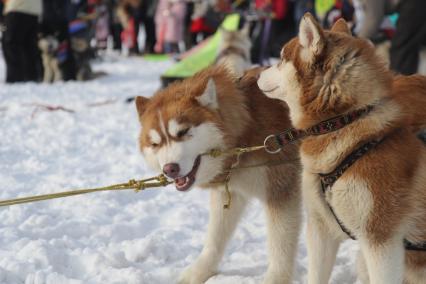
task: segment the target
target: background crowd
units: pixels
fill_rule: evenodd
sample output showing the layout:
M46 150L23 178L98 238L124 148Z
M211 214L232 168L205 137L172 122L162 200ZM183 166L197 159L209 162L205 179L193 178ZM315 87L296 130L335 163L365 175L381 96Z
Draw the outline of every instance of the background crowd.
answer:
M408 74L416 73L418 66L420 49L426 45L426 0L420 0L223 0L30 0L3 0L0 5L2 12L2 47L7 69L6 82L73 80L87 80L95 77L90 67L90 60L101 54L105 49L115 49L130 55L148 54L179 53L189 49L215 32L226 15L230 13L240 13L245 21L250 24L250 36L253 43L251 58L253 63L264 63L264 57L272 56L277 57L283 44L297 34L298 23L305 12L310 12L316 16L326 28L342 17L351 24L354 35L367 38L376 44L390 42L389 56L391 68L399 73ZM266 52L261 52L262 47L266 47Z

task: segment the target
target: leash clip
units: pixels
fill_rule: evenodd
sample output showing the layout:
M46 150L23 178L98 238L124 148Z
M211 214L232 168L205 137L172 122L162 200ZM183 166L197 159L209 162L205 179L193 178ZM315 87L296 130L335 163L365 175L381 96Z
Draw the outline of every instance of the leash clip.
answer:
M264 141L264 148L266 152L270 154L274 154L279 153L282 149L282 148L278 143L276 139L275 135L270 135L266 137ZM272 138L272 142L271 140Z

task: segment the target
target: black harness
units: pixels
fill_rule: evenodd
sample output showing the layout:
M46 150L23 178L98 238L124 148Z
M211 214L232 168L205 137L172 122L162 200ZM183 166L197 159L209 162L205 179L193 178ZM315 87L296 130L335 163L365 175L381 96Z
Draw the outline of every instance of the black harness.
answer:
M276 153L287 144L291 144L308 136L313 136L325 134L338 130L353 122L359 118L369 113L373 108L373 106L368 106L362 109L356 110L350 113L331 118L305 130L301 130L292 128L278 134L269 136L265 139L264 146L268 153ZM352 239L356 240L355 236L350 231L337 216L332 207L325 197L326 192L330 191L335 182L342 176L345 171L359 159L371 150L377 147L386 138L384 137L379 139L370 141L364 144L355 150L344 159L332 172L325 174L319 174L320 179L325 200L331 212L342 231ZM426 251L426 242L414 244L404 238L403 244L406 250L415 251Z
M329 173L325 174L319 174L324 198L331 212L342 231L352 239L356 241L356 238L351 232L343 223L338 217L330 204L325 197L325 194L331 190L335 182L342 176L345 171L359 159L364 155L377 146L386 138L381 138L381 139L369 141L358 148L350 154L337 166L335 170ZM420 243L415 244L405 239L404 239L403 243L406 250L417 251L426 251L426 242Z

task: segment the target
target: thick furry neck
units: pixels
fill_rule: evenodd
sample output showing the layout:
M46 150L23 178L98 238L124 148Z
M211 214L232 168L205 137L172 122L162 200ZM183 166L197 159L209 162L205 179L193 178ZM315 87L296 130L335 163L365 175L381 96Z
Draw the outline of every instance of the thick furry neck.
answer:
M390 134L400 124L401 112L399 107L392 99L385 99L378 103L370 113L341 129L324 135L307 137L302 143L301 150L305 157L310 157L306 162L309 168L316 172L327 172L331 171L348 155L356 148L369 141L383 137Z

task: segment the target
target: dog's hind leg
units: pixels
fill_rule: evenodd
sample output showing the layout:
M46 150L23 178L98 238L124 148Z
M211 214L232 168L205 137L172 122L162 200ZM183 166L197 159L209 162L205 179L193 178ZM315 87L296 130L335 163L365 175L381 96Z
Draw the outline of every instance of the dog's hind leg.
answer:
M283 284L292 283L292 278L296 254L298 246L298 237L301 223L300 200L300 195L296 187L291 195L285 193L281 194L277 194L265 202L266 209L268 236L269 264L267 272L263 284Z
M235 193L231 193L232 197L232 203L228 209L224 209L223 206L227 203L228 197L226 193L218 189L211 190L210 211L210 217L207 235L203 250L195 262L184 270L179 279L179 284L198 284L203 283L210 277L215 274L219 263L223 255L227 243L231 237L247 203L247 199Z
M370 283L375 284L399 284L403 283L404 269L404 258L405 252L402 238L398 237L395 237L383 243L375 244L370 241L360 238L360 246L366 262L369 274Z

